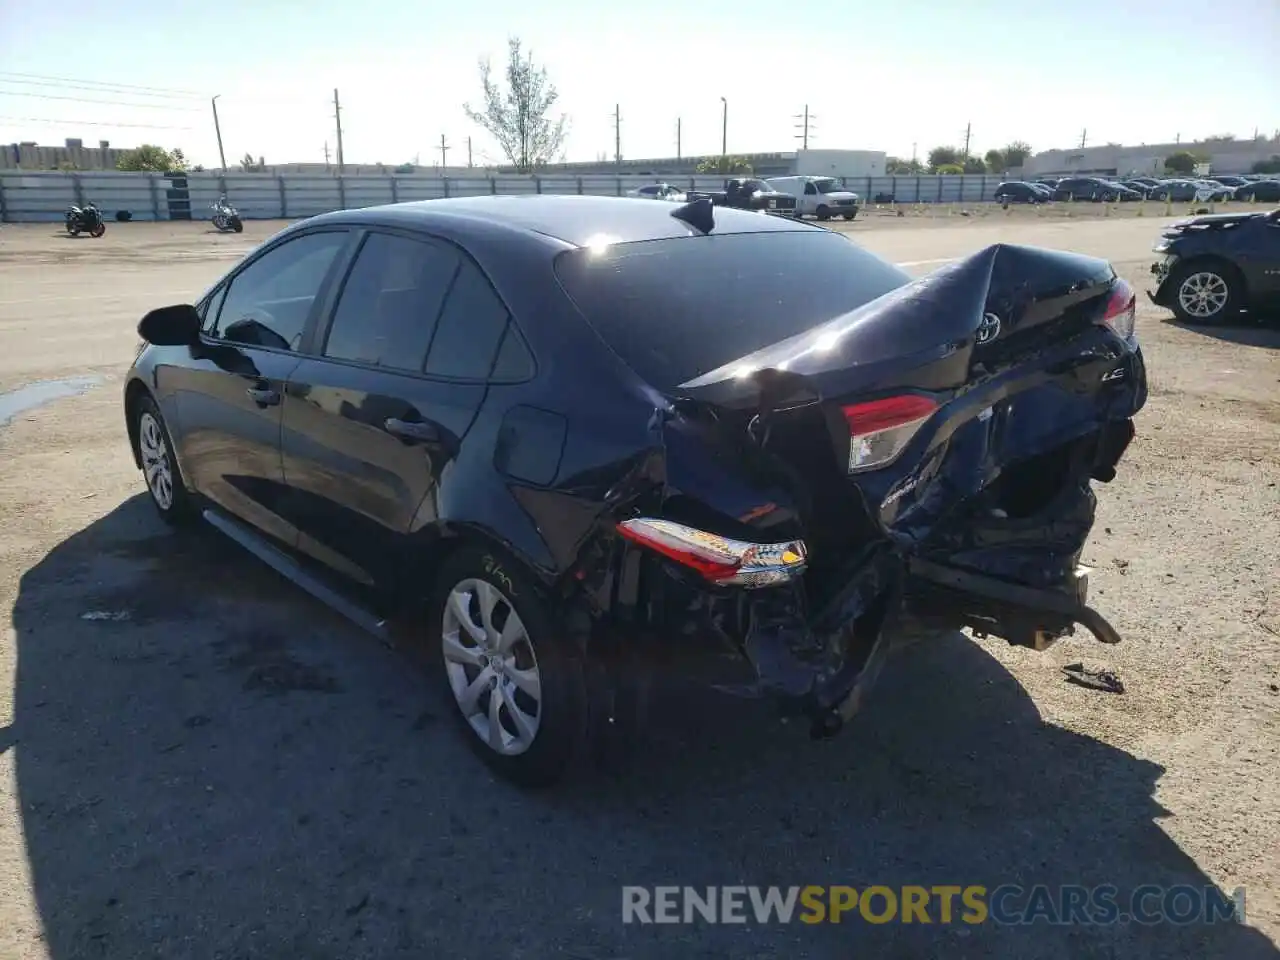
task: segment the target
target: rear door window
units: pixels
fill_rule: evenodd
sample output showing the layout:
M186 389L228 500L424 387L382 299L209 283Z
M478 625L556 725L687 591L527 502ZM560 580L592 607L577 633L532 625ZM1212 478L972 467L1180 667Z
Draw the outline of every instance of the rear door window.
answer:
M718 235L618 244L600 251L581 249L560 254L555 267L560 283L601 338L640 376L659 389L668 390L748 354L848 312L908 282L911 277L835 232L810 230Z
M450 245L376 232L367 235L343 286L323 350L326 357L415 372L422 372L444 300L458 268L460 258Z
M425 368L428 374L459 379L484 379L489 377L509 322L508 311L486 277L474 263L462 257L456 276L440 317Z

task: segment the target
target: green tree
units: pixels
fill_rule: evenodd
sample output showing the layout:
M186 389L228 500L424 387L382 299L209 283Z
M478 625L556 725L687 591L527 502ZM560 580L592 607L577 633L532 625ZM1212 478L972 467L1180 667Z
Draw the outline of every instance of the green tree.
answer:
M1007 171L1008 167L1007 158L1005 152L999 149L990 149L985 155L985 161L988 168L991 172L1001 174Z
M242 172L264 172L266 168L265 158L260 155L256 161L250 152L246 152L240 163Z
M941 175L960 175L965 172L962 165L954 163L946 163L940 165L931 172Z
M895 157L886 157L885 175L918 175L924 172L924 166L916 159L906 160Z
M1164 165L1166 170L1170 172L1185 175L1193 174L1195 165L1201 162L1205 162L1205 158L1186 150L1176 152L1165 158Z
M557 158L561 153L568 131L568 119L565 113L553 118L549 114L558 101L558 91L548 78L546 69L535 65L531 54L523 52L520 39L512 36L508 42L508 60L506 70L506 88L493 79L490 60L480 61L483 103L479 110L464 102L466 115L493 136L506 156L518 171L526 173Z
M965 174L983 174L987 172L987 166L983 159L975 157L968 157L963 160L962 169Z
M180 149L169 151L155 145L146 144L125 152L117 160L117 169L122 171L139 172L178 172L186 169L185 157Z
M962 163L961 153L959 149L949 146L939 146L930 150L928 154L928 165L930 172L938 172L941 166Z
M1268 159L1255 162L1251 168L1251 172L1255 174L1269 174L1280 173L1280 155L1273 155Z
M695 172L699 174L744 175L750 175L754 172L751 164L743 158L727 156L705 158L696 165Z
M1031 146L1023 141L1013 141L1002 148L989 150L985 155L986 164L990 171L996 173L1002 173L1021 168L1032 151Z

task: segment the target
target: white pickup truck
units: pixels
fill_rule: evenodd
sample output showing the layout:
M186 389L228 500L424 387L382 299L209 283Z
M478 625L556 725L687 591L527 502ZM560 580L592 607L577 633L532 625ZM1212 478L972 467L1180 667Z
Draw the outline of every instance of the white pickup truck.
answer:
M797 212L799 216L811 215L820 220L827 220L836 216L843 216L847 221L856 218L860 203L859 195L845 189L838 179L830 177L808 176L787 176L765 180L773 190L795 196L797 203Z

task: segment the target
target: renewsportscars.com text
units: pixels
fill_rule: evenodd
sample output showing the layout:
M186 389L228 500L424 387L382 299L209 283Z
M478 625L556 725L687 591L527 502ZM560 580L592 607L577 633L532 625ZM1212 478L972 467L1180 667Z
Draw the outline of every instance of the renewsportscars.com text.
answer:
M1081 925L1244 922L1245 893L1242 887L1227 895L1214 886L1173 886L1141 885L1123 894L1114 886L1049 886L911 885L896 887L876 885L866 887L809 885L786 887L730 886L713 887L661 886L623 886L622 891L623 923L660 924L721 923L794 923L817 924L846 922L924 924Z

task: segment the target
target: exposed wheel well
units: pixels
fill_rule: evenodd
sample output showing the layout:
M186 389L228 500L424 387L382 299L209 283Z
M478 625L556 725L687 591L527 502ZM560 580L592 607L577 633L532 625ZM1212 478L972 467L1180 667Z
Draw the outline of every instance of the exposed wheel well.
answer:
M130 381L126 388L125 395L125 407L126 421L131 450L135 465L140 470L142 465L139 447L136 412L138 403L142 398L150 395L149 391L143 381L135 378Z

